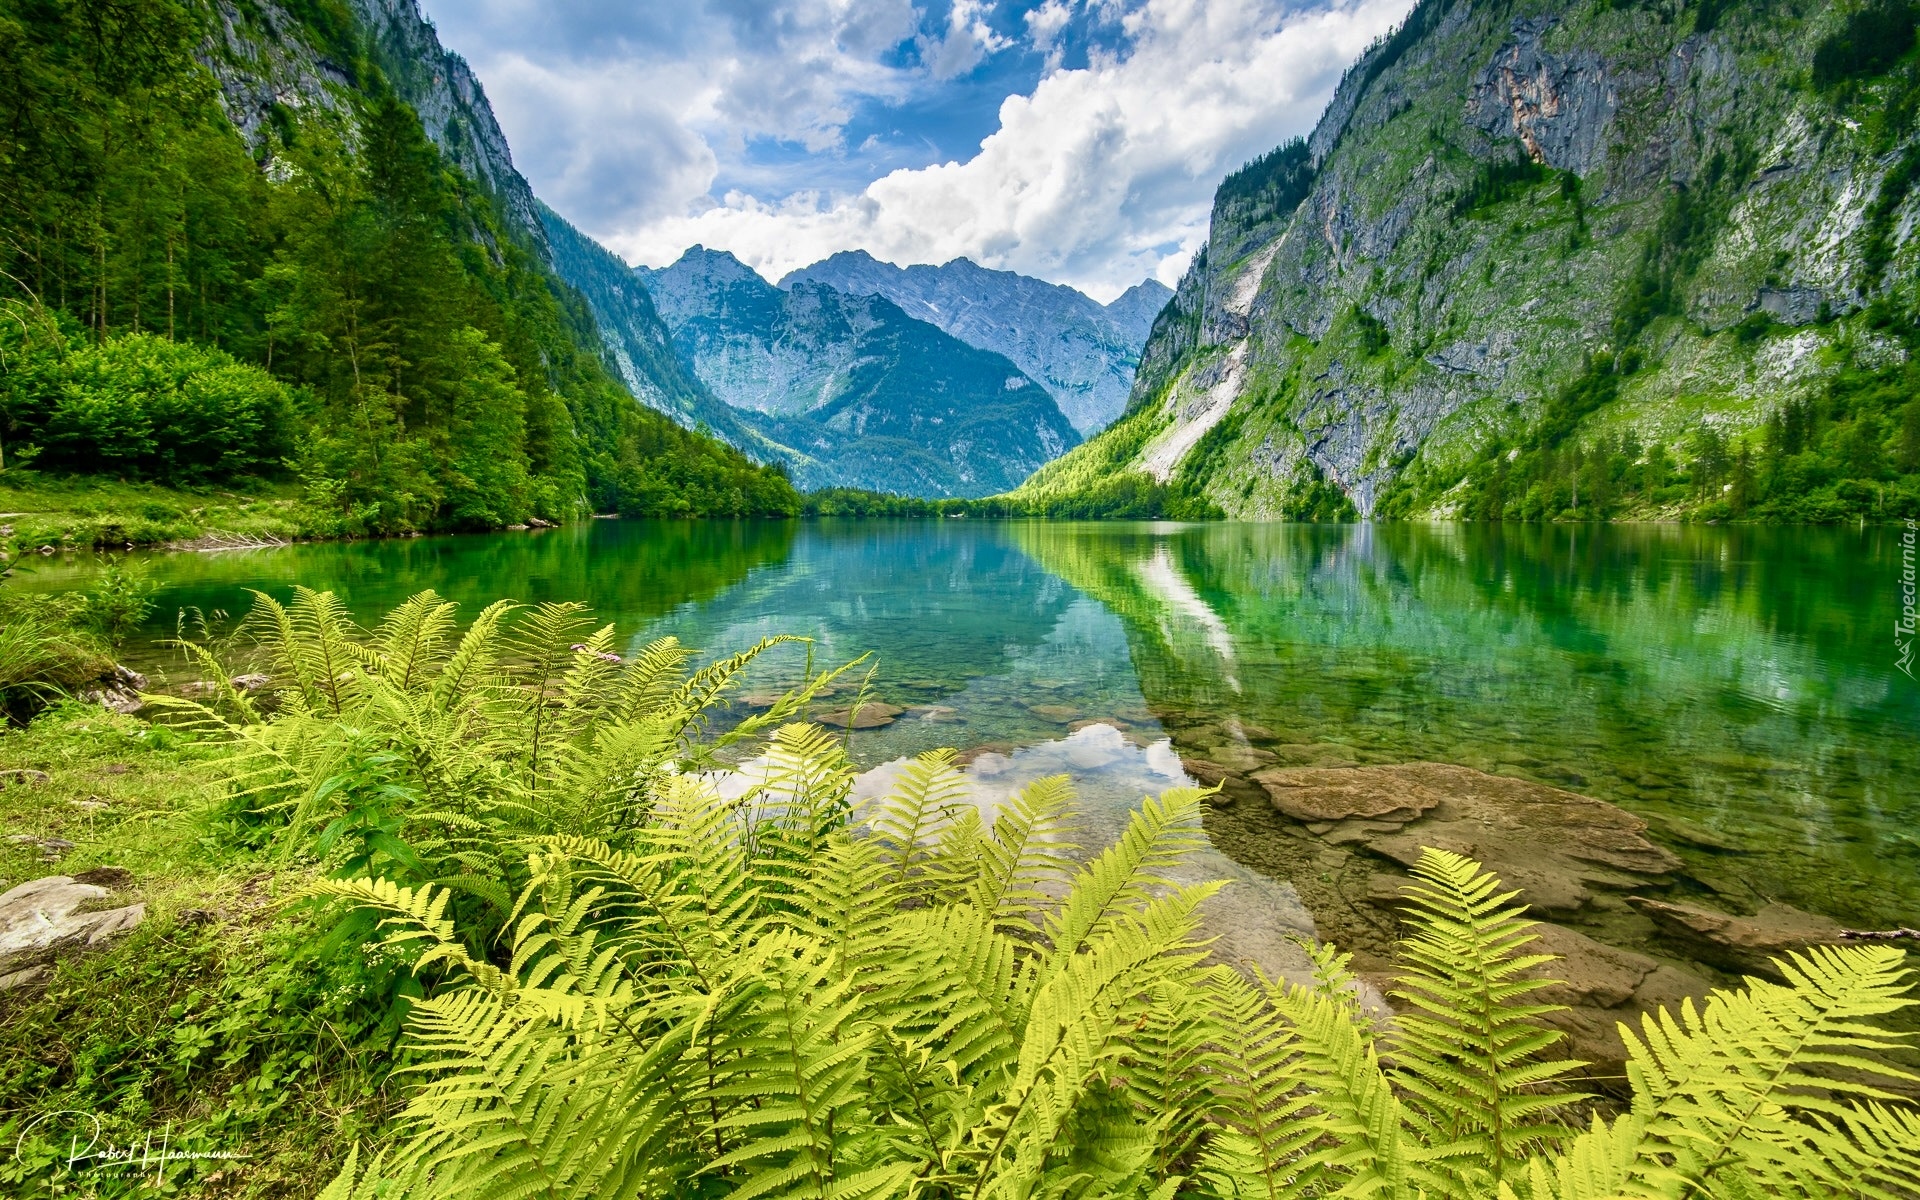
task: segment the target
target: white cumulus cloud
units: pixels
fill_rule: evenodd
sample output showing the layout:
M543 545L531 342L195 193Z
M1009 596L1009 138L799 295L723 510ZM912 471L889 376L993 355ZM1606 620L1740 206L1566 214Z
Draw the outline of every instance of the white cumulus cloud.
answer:
M843 128L862 99L896 104L912 96L918 80L963 75L1013 42L989 24L983 0L954 0L930 37L922 10L898 0L742 0L719 7L759 13L758 24L715 20L679 27L680 45L654 53L638 38L595 62L551 71L514 52L475 59L525 171L544 198L632 262L664 266L693 243L730 250L771 279L840 250L861 249L896 263L939 263L958 256L1076 286L1104 300L1149 274L1171 284L1204 239L1212 190L1230 170L1312 127L1346 66L1406 14L1412 0L1308 0L1304 7L1265 0L1048 0L1024 13L1024 44L1045 57L1046 69L1030 92L1005 97L994 129L970 155L839 187L804 186L804 171L756 169L739 149L753 138L777 138L846 164ZM1074 20L1113 32L1082 66L1063 67L1063 44ZM920 62L903 66L889 49L910 40ZM475 0L518 9L524 0Z
M726 249L773 278L839 250L861 248L888 261L940 263L956 256L1077 286L1104 300L1149 274L1171 284L1204 239L1212 188L1232 168L1311 128L1344 68L1406 13L1407 0L1349 0L1285 15L1252 0L1155 0L1125 16L1127 50L1082 69L1055 69L1028 95L1009 96L1000 107L999 126L967 160L889 173L852 195L806 191L770 200L737 190L687 213L603 231L610 245L634 261L663 266L694 242ZM1045 16L1035 22L1035 33L1053 33Z

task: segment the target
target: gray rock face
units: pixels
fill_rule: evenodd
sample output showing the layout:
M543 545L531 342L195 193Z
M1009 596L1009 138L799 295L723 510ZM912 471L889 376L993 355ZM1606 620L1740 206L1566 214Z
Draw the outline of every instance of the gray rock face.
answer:
M1584 176L1601 165L1606 137L1618 100L1604 63L1596 53L1582 50L1558 57L1543 51L1540 41L1553 24L1547 17L1515 20L1512 41L1501 47L1473 83L1467 102L1467 116L1473 124L1496 138L1517 137L1534 161Z
M1080 439L1048 392L1005 357L967 344L876 295L848 295L823 283L797 280L786 291L775 287L729 254L696 246L668 269L637 269L692 372L782 459L802 487L849 486L921 496L984 496L1009 489Z
M99 903L110 896L109 888L61 874L23 883L0 896L0 992L44 982L57 958L100 948L139 925L145 916L144 902L118 908L102 908Z
M903 268L876 260L863 251L844 252L786 275L778 285L788 290L803 282L822 282L847 295L881 295L908 313L977 348L1001 354L1049 391L1078 432L1086 436L1108 425L1123 410L1139 356L1155 317L1173 293L1155 280L1143 281L1106 306L1074 289L1005 271L989 270L961 257L941 266L916 265Z
M207 39L195 56L218 81L224 110L249 147L258 150L263 146L276 104L298 113L313 106L336 114L346 111L340 92L354 83L347 65L334 62L303 39L298 22L273 0L242 7L233 0L218 0Z
M1914 135L1894 148L1802 84L1811 50L1851 9L1833 0L1793 9L1724 5L1715 28L1701 32L1692 12L1661 22L1614 7L1551 0L1521 11L1460 0L1419 0L1400 31L1370 49L1346 75L1312 137L1226 179L1217 193L1209 238L1148 337L1129 404L1154 418L1128 425L1129 444L1085 451L1100 469L1182 480L1235 518L1280 517L1325 483L1342 490L1359 513L1459 517L1457 483L1493 440L1520 441L1597 353L1616 352L1625 299L1650 262L1672 273L1673 308L1635 328L1640 367L1575 436L1603 427L1679 455L1701 422L1740 435L1788 400L1816 394L1834 367L1876 336L1855 317L1880 294L1910 304L1920 266L1920 190L1900 187L1890 213L1873 215ZM1725 332L1756 312L1799 331ZM1036 492L1084 476L1064 469L1035 482ZM1683 204L1691 222L1681 249L1673 218ZM1868 255L1870 222L1883 226L1886 242ZM1224 423L1203 461L1191 451ZM1518 161L1555 172L1489 170Z
M464 58L443 48L432 25L423 16L416 0L351 0L353 9L370 32L376 58L400 96L417 110L426 134L453 165L481 183L493 195L511 229L547 257L546 235L530 185L514 166L510 149L482 88Z
M1766 313L1782 324L1797 326L1810 324L1819 319L1821 307L1829 302L1821 289L1806 287L1762 287L1757 291L1752 308Z

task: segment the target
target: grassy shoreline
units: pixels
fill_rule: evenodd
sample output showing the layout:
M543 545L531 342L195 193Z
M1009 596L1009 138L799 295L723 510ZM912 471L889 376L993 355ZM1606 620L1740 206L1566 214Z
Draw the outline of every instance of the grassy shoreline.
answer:
M34 554L43 546L59 550L110 550L148 548L191 549L198 545L240 545L285 542L311 537L295 486L252 482L230 488L183 489L94 477L62 477L15 469L0 475L0 529L0 546L11 555Z

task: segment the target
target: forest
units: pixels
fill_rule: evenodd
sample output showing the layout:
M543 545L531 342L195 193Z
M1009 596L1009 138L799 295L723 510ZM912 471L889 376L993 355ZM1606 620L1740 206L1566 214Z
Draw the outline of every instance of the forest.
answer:
M482 528L603 511L634 515L792 515L799 499L784 476L637 404L609 371L584 303L560 284L477 184L447 164L355 39L353 19L333 0L294 6L310 33L351 75L347 114L277 105L252 152L223 110L213 74L195 58L213 13L183 0L8 3L0 14L0 260L0 465L57 476L84 473L189 488L212 484L298 490L312 534L344 536Z

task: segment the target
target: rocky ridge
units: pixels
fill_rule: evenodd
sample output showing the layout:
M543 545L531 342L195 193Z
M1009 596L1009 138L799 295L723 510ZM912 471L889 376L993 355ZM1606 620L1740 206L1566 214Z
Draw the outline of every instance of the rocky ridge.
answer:
M1225 181L1216 198L1209 240L1153 329L1124 420L1029 490L1063 485L1081 458L1185 485L1230 516L1269 517L1324 480L1369 516L1410 469L1454 479L1486 444L1528 428L1597 355L1632 352L1638 368L1581 428L1674 448L1695 428L1751 429L1786 399L1811 395L1841 366L1898 361L1903 353L1864 313L1878 297L1909 297L1919 274L1907 154L1914 137L1851 119L1832 95L1806 83L1815 46L1846 24L1853 4L1604 5L1421 0L1400 30L1350 69L1312 137ZM1671 313L1623 319L1643 286L1671 292ZM1877 221L1885 244L1874 252L1868 227Z
M1005 357L967 345L878 296L850 296L822 283L800 282L782 291L726 252L695 246L668 268L636 270L693 374L781 459L802 487L851 486L922 496L983 496L1006 490L1080 440L1049 394Z
M786 275L778 283L785 290L805 282L824 283L847 295L877 295L888 299L912 317L935 326L974 347L1002 354L1049 391L1081 436L1090 436L1111 422L1124 408L1142 347L1156 315L1173 292L1153 279L1141 282L1105 306L1077 290L1010 272L984 268L962 257L940 266L914 265L904 268L874 259L864 251L842 252Z

